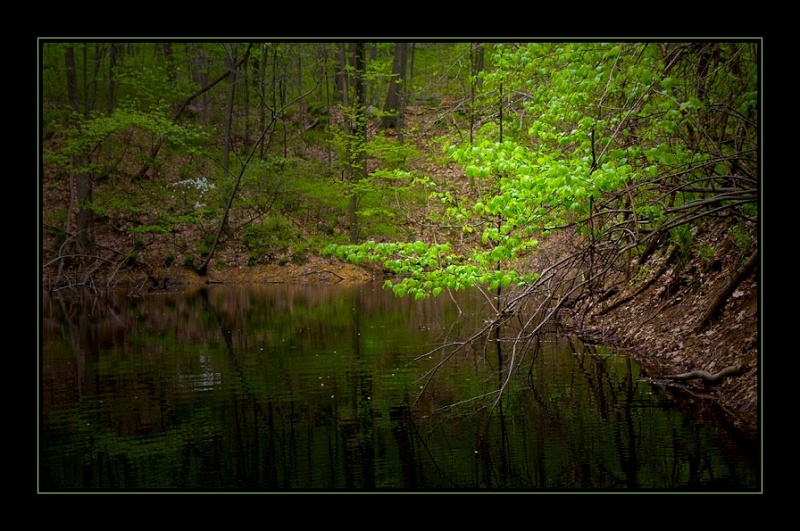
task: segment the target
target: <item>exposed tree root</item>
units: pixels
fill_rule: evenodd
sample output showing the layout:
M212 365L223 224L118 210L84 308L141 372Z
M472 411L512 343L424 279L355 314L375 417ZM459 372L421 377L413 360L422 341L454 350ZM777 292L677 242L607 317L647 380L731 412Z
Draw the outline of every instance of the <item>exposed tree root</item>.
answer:
M704 370L697 370L679 374L663 376L665 379L682 381L684 380L701 379L704 384L712 385L720 383L725 377L742 372L747 368L744 366L739 364L727 367L713 374Z

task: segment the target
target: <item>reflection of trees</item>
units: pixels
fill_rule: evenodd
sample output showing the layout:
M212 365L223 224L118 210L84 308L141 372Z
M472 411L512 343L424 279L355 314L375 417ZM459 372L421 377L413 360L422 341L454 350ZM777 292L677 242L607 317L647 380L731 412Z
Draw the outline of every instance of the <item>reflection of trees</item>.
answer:
M333 325L339 329L320 333L321 339L342 336L341 330L347 330L352 351L346 366L338 369L345 381L338 378L326 383L325 392L318 401L307 402L301 383L296 381L290 366L283 367L284 354L272 353L269 358L282 367L276 373L284 375L280 388L292 390L287 397L274 396L275 390L260 399L263 389L257 393L252 382L253 369L245 364L244 353L249 342L247 330L240 335L231 332L244 328L259 331L259 318L254 316L265 308L252 303L246 316L241 313L242 305L228 303L219 308L210 293L202 290L198 294L203 301L204 313L212 317L225 348L225 366L217 359L229 400L226 408L218 410L218 429L231 436L214 441L213 455L223 455L223 467L230 470L236 484L249 488L294 489L303 486L305 481L327 485L343 483L345 488L376 488L376 455L386 450L376 447L376 417L372 376L374 355L363 352L363 309L374 296L361 296L360 291L352 290L352 298L333 300L338 309ZM282 308L268 316L268 325L281 327L282 319L288 314L297 330L284 336L294 342L300 336L314 347L316 339L307 332L319 329L297 296L288 303L284 299L276 303ZM276 308L271 305L263 305L270 311ZM297 354L302 356L304 342Z
M410 428L413 422L411 418L410 410L407 404L403 404L390 407L390 418L391 430L398 449L399 461L403 488L413 489L418 487L417 474L417 464L418 462L415 441L417 440Z
M601 420L612 423L613 428L611 433L619 462L619 468L624 479L618 478L614 481L628 488L636 488L638 484L637 475L640 465L637 460L637 441L632 410L635 402L635 384L632 372L632 359L625 358L625 375L621 378L611 374L606 362L598 353L597 348L593 345L584 344L576 345L574 339L569 342L572 351L576 357L579 373L586 378L588 388L592 394ZM606 466L607 471L611 477L617 476Z
M409 307L389 294L353 289L323 296L310 290L286 290L291 296L260 299L245 290L216 290L213 286L190 297L180 294L130 301L48 300L43 306L47 352L43 364L44 470L49 485L132 488L165 485L186 488L258 490L379 489L388 484L408 489L479 489L630 488L664 481L679 488L730 480L738 471L723 458L705 453L707 430L680 422L681 417L647 407L631 359L605 356L600 349L569 341L552 342L557 335L543 332L529 337L527 362L512 364L516 372L500 402L490 393L508 378L513 345L494 334L485 344L471 346L449 365L448 378L438 378L418 398L417 368L402 329L420 333L407 319ZM430 322L445 322L446 308L424 305ZM430 338L447 332L451 342L459 337L455 328L423 331ZM308 382L308 373L325 375L324 389ZM402 378L389 380L379 376L388 366ZM383 308L390 313L370 314L369 308ZM336 348L344 355L323 355ZM76 355L85 358L79 371Z
M73 381L79 397L86 393L93 394L97 391L98 377L94 369L97 363L100 349L125 342L125 322L122 316L121 301L114 297L108 298L86 291L79 291L68 299L64 297L54 297L45 291L42 300L42 324L50 328L51 332L60 334L65 343L70 346L69 358L62 352L48 359L50 363L44 368L43 376L46 381ZM56 347L53 343L44 347Z
M219 330L226 347L227 359L231 368L225 373L234 378L225 378L223 383L232 385L235 389L225 395L230 397L232 413L228 422L232 427L224 432L233 436L234 453L227 460L232 461L235 471L236 484L244 488L253 488L252 478L256 477L255 471L259 470L259 460L258 432L259 420L265 420L259 402L253 396L246 374L235 351L231 334L237 327L235 321L230 321L225 313L217 312L208 299L208 291L202 288L198 294L206 306L208 312L213 315L219 326Z
M363 357L361 343L361 324L364 299L359 292L353 298L351 334L352 353L350 374L352 379L344 392L347 400L347 415L338 417L343 435L345 487L349 489L362 488L371 489L375 488L375 450L372 401L372 372L369 366L369 360Z
M60 341L45 341L42 346L49 355L43 356L42 377L42 417L69 427L70 433L52 428L45 421L40 440L44 462L52 465L48 478L56 484L64 478L70 478L79 487L90 488L102 480L111 484L125 484L125 459L115 462L106 451L107 431L112 428L122 433L136 433L150 416L136 407L143 403L130 402L129 407L140 415L126 416L121 423L99 399L115 383L102 380L98 367L100 351L123 340L125 331L118 298L102 298L86 291L79 291L69 298L56 298L47 293L43 293L42 306L43 322L50 327L52 332L59 331ZM58 457L52 448L77 456L75 461ZM83 446L76 445L72 440L73 434L78 434ZM74 403L79 407L69 409Z

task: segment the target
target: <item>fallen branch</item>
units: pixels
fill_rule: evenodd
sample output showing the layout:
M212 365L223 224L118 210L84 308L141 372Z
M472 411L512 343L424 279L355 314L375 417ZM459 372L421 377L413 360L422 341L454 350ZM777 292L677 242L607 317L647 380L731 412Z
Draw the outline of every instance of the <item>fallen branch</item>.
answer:
M655 283L655 281L665 273L676 257L679 251L679 247L673 244L670 249L667 257L657 272L631 293L607 305L598 311L596 315L600 316L606 314L625 303L634 299Z
M719 383L724 378L728 376L742 372L746 368L742 365L734 365L725 368L713 374L704 370L697 370L679 374L663 376L664 378L672 380L678 380L682 381L686 380L699 379L703 380L703 383L711 385Z
M699 332L705 329L722 310L728 299L738 286L743 282L756 270L758 263L758 249L751 254L747 261L721 290L715 298L713 302L706 310L695 328L695 332Z
M325 269L320 270L308 271L301 273L301 276L327 273L337 277L342 281L346 281L346 278L338 274L333 271Z

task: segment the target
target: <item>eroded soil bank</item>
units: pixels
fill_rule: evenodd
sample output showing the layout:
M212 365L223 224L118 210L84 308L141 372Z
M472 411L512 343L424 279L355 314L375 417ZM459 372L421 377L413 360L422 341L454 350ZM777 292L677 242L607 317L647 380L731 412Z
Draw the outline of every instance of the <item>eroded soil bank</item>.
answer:
M602 303L586 310L582 332L607 345L623 349L639 361L649 376L659 384L683 389L698 400L711 400L723 407L733 422L743 429L752 432L758 429L760 405L759 395L760 367L759 287L760 267L739 282L730 294L722 297L723 304L712 320L705 323L707 312L727 291L747 260L747 255L736 249L725 250L726 228L722 224L697 233L697 238L716 250L713 258L695 256L684 262L671 265L648 288L607 313L602 313ZM666 376L699 371L714 374L731 367L740 367L739 371L716 382L708 383L700 379L669 381ZM607 303L623 299L637 287L623 289ZM666 259L663 255L654 259L650 269L659 269L658 261Z

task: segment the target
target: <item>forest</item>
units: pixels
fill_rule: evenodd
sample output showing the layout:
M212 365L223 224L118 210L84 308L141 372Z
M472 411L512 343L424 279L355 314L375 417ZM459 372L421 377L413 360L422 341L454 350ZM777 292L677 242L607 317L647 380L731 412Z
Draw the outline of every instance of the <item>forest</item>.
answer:
M521 357L542 325L557 320L596 334L593 319L634 312L635 301L650 296L640 319L664 318L691 299L692 311L681 332L696 336L720 326L727 311L747 331L748 352L722 350L721 359L707 358L699 373L707 380L747 371L754 384L757 316L733 311L732 304L757 291L760 190L761 41L754 39L691 41L603 41L459 42L291 41L74 40L44 39L39 42L41 261L42 288L52 291L127 289L132 296L193 281L214 282L231 272L277 265L289 272L311 264L345 281L344 263L358 264L399 297L422 299L465 289L480 289L496 314L470 340L503 337ZM463 346L442 345L442 365ZM753 410L750 390L745 407Z

